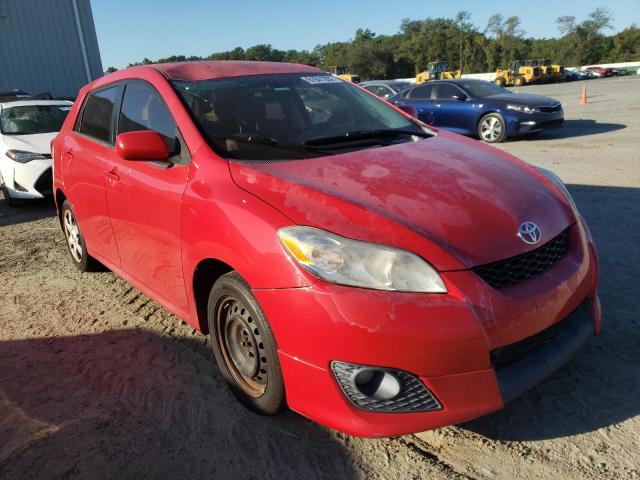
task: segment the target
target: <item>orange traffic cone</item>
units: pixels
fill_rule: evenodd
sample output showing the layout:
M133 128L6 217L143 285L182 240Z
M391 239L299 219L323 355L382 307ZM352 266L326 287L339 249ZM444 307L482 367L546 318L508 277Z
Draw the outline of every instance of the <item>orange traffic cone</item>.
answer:
M580 100L580 104L587 104L589 103L587 98L586 85L586 80L583 84L582 94L581 95Z

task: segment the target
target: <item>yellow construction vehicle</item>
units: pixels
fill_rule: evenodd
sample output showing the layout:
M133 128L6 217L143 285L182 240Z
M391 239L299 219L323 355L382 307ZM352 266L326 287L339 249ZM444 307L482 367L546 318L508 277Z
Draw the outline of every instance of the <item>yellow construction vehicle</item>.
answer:
M461 70L448 70L448 66L446 62L442 61L437 62L430 62L427 66L427 70L417 74L416 79L416 84L421 84L431 80L452 79L457 78L461 78Z
M499 69L496 72L494 83L499 86L512 85L517 87L536 82L542 78L540 66L527 66L525 61L510 61L508 68L503 70Z
M330 73L350 82L355 83L360 83L360 77L357 75L349 73L349 66L333 66L328 68Z
M548 81L555 82L560 81L564 79L564 67L560 65L556 64L551 64L551 61L548 59L539 59L538 62L542 72L546 77Z

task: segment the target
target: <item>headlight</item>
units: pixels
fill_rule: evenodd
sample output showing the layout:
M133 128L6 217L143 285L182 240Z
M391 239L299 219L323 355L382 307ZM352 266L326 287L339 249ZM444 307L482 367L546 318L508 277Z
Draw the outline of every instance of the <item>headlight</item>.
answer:
M576 212L578 211L577 207L570 193L560 178L556 174L549 170L541 167L536 167L538 171L539 171L544 175L555 183L561 190Z
M33 160L42 160L48 158L41 154L26 151L18 150L9 150L5 153L9 158L17 162L22 163L27 163Z
M391 247L348 239L316 228L300 226L284 227L278 231L279 238L285 248L300 265L312 274L328 282L371 289L412 292L446 293L447 290L442 279L436 270L418 256L410 252Z
M518 105L507 105L506 109L526 113L533 113L537 110L534 107Z

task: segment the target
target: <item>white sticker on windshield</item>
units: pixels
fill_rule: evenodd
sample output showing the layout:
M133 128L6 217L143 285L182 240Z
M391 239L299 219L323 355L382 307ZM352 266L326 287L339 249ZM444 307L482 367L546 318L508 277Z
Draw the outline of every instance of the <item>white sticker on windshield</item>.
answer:
M340 79L330 75L319 75L315 76L303 77L300 78L310 84L316 85L316 84L339 83L343 82Z
M62 111L69 111L71 110L71 106L67 106L69 107L60 107L58 108Z

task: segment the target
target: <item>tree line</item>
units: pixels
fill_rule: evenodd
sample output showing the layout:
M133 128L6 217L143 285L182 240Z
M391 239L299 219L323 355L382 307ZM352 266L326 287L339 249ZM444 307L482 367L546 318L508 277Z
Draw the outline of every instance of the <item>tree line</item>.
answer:
M154 61L147 58L127 66L194 60L254 60L302 63L327 69L331 66L348 65L351 73L358 74L362 79L405 78L424 70L430 61L447 61L450 69L459 69L467 73L491 71L506 67L510 60L550 58L553 63L569 66L640 60L640 29L634 24L614 35L606 35L612 27L612 13L606 8L597 8L580 22L573 16L560 16L555 22L560 34L558 38L533 38L527 36L519 17L493 14L482 31L473 23L469 12L461 11L453 18L429 18L422 20L403 19L397 34L390 35L378 35L368 29L358 29L353 39L343 42L333 42L317 46L312 50L279 50L268 44L259 44L246 49L240 47L227 51L213 53L207 57L176 55ZM112 66L108 71L116 70Z

